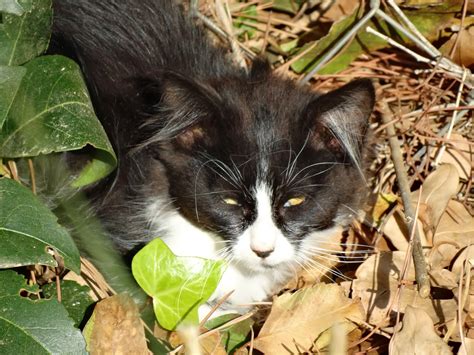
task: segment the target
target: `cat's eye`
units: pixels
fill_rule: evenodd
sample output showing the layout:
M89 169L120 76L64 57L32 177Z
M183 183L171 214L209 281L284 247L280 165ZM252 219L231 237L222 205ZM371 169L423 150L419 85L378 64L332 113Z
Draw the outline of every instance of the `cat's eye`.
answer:
M297 206L301 204L305 201L305 197L304 196L301 196L297 197L291 198L284 203L283 207L287 208L290 207Z
M225 198L223 199L224 203L225 203L229 205L240 206L240 204L236 199L230 198Z

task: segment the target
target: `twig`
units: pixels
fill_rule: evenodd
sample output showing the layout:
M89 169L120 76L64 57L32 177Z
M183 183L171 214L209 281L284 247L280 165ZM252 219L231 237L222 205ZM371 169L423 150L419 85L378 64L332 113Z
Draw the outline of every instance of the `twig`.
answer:
M391 45L399 49L412 56L413 58L419 62L427 63L431 64L435 64L435 62L427 58L422 56L402 45L391 38L377 31L371 27L367 25L366 30L367 32L376 36L384 40Z
M31 183L31 187L33 194L35 194L36 196L37 191L36 186L36 182L35 171L33 162L31 158L27 158L30 175Z
M460 105L461 98L465 80L466 80L467 74L467 70L465 70L462 79L461 83L458 90L456 101L455 105L458 106ZM449 139L451 135L455 120L456 116L456 111L453 111L452 117L449 124L447 133L446 134L446 139ZM442 144L437 154L434 163L435 168L439 164L440 160L446 149L446 145Z
M418 286L419 293L422 298L426 298L430 293L430 289L429 278L427 272L426 262L423 255L423 252L419 234L417 229L414 229L416 226L415 214L412 207L410 195L410 189L406 172L403 166L405 166L396 133L393 125L389 124L391 120L389 117L392 113L384 102L382 109L382 119L385 125L387 124L386 130L389 138L389 142L391 149L391 155L397 178L397 182L400 189L404 207L405 215L405 219L409 231L414 230L414 234L412 254L414 261L416 279Z

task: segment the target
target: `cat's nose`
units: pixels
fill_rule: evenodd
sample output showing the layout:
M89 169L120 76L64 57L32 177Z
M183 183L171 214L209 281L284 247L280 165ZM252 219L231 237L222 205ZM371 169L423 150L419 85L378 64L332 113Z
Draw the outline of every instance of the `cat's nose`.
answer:
M264 250L252 249L252 250L255 254L261 258L265 258L269 256L274 250L275 249Z

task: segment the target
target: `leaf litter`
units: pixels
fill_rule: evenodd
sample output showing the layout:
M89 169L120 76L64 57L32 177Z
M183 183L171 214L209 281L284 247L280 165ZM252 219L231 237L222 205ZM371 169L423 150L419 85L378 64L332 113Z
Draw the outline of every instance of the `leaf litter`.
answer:
M433 58L398 31L387 30L389 25L379 16L373 17L368 25L388 35L399 47L361 29L319 73L309 78L308 71L342 37L331 32L332 25L337 24L339 33L345 33L369 11L368 2L337 1L278 1L273 4L265 0L216 2L204 0L199 3L200 13L222 34L212 38L231 47L237 63L245 63L251 56L264 55L279 73L300 80L307 80L315 90L328 91L354 78L365 77L373 79L377 94L377 104L370 124L374 134L369 197L363 213L349 231L336 235L312 264L303 270L271 302L259 305L256 313L235 318L213 330L202 326L188 333L169 333L155 325L152 331L160 339L174 346L174 353L182 352L197 342L203 353L221 354L227 351L224 330L252 318L242 345L231 350L239 354L248 354L258 350L267 354L294 353L326 353L338 344L347 353L390 353L471 354L474 348L474 284L471 280L474 261L474 204L473 165L474 135L472 113L474 106L472 45L473 7L468 1L453 0L441 3L426 1L396 1L423 35L448 58L448 62ZM418 216L417 222L432 291L426 298L420 296L410 252L412 234L406 226L403 205L388 142L387 125L393 126L403 156L413 204ZM93 287L95 299L109 299L113 291L89 262L83 261L82 281ZM114 304L107 311L119 324L131 314ZM396 8L388 1L380 9L397 19ZM390 110L390 123L384 124L382 120L383 104ZM133 316L134 327L143 341L142 327ZM229 11L216 11L216 6L228 6ZM128 342L128 337L119 337L115 341ZM406 31L410 26L398 17ZM5 175L11 173L9 166L4 166Z

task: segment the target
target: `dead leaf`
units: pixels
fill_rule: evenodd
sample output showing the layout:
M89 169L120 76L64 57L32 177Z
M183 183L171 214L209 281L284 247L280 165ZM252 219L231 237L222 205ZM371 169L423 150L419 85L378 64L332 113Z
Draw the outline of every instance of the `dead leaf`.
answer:
M93 313L94 319L90 335L90 340L88 344L88 349L91 354L126 354L130 353L137 354L149 354L143 326L138 309L132 298L126 294L119 294L100 301L96 306Z
M449 56L456 41L458 42L455 50L453 54L452 59L457 64L467 67L471 67L474 63L474 26L469 27L461 29L458 33L454 33L448 41L441 46L440 51L445 55Z
M423 183L420 197L418 197L419 193L416 190L412 195L412 202L416 208L417 199L420 198L420 205L424 207L419 214L419 218L424 222L425 232L428 228L432 233L436 228L440 219L446 208L450 200L456 193L458 189L459 179L459 175L454 165L448 164L443 164L430 174Z
M459 134L451 134L450 141L446 146L446 150L442 156L440 162L444 164L451 164L456 167L459 174L460 178L467 180L471 178L472 163L471 163L474 159L473 152L468 140ZM433 150L433 158L437 151L438 150Z
M276 354L292 352L297 353L310 349L323 332L329 329L337 322L344 322L348 334L357 326L347 319L363 320L363 310L359 302L350 299L345 296L342 288L335 284L319 284L313 287L300 290L292 294L287 293L275 299L271 312L254 344L255 348L267 354ZM317 344L319 349L328 345L328 339Z
M459 350L458 355L467 355L474 354L474 339L470 338L465 338L464 343L464 347L462 344Z
M407 306L403 320L403 326L402 330L394 334L390 343L390 353L393 355L404 355L408 354L427 355L445 355L452 354L450 347L435 333L433 323L429 315L422 310L411 306Z
M404 280L405 284L400 295L400 299L395 302L395 298L397 294L405 257L405 252L396 251L377 254L372 256L361 265L356 272L356 278L353 282L352 289L352 296L361 298L362 304L367 311L366 321L374 325L387 326L390 320L386 315L392 316L397 312L404 312L406 307L410 305L424 310L431 318L434 322L439 323L455 318L456 314L457 304L454 299L439 299L421 298L416 287L414 267L411 262Z

